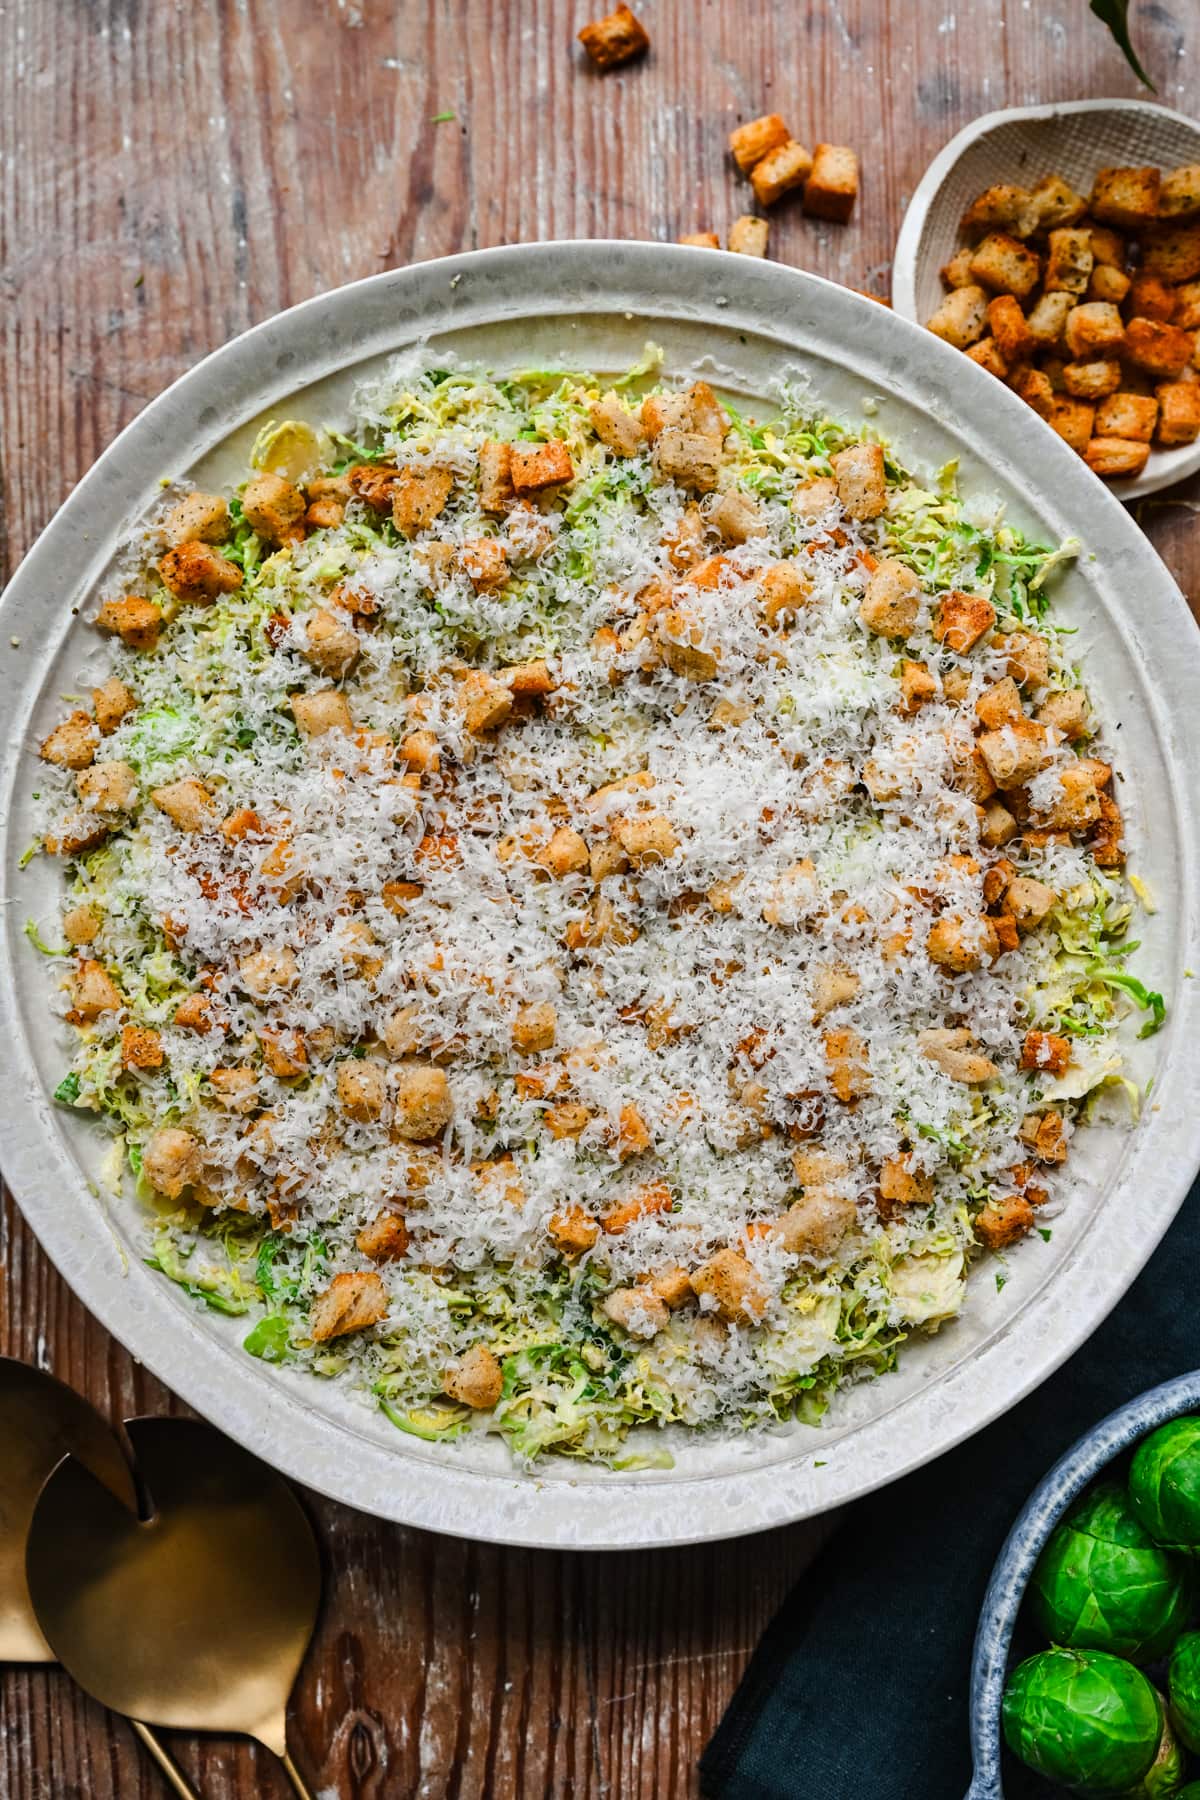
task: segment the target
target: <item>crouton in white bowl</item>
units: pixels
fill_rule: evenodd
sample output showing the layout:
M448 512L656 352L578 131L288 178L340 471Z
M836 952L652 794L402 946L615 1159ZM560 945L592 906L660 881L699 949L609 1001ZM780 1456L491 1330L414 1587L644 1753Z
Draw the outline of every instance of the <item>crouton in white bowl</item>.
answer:
M1166 488L1200 469L1200 379L1194 330L1200 317L1200 229L1200 185L1171 180L1200 165L1200 124L1166 108L1138 100L1100 99L999 111L979 118L954 137L934 159L918 185L901 225L893 260L892 297L895 312L934 329L1019 392L1046 423L1076 448L1119 498L1127 500ZM1142 352L1123 361L1103 349L1074 353L1066 339L1068 314L1082 304L1112 306L1129 320L1153 320L1163 356L1189 352L1181 369L1151 369ZM1028 315L1034 344L1013 345L1018 310ZM1140 417L1136 434L1122 436L1130 417L1156 408L1147 436ZM1144 177L1138 192L1125 192L1113 177ZM1096 246L1067 242L1096 226ZM1032 283L1030 247L1039 265ZM1126 255L1140 242L1141 258Z

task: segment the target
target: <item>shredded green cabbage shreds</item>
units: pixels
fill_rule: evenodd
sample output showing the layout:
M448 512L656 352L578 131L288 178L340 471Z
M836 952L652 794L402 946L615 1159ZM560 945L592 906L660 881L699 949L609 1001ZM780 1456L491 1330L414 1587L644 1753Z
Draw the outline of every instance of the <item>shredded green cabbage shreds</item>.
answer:
M1106 1093L1137 1095L1121 1046L1161 1026L1166 1004L1141 976L1114 771L1051 597L1078 545L1045 546L960 496L955 464L921 476L787 387L769 414L661 379L662 352L611 382L564 366L503 373L411 357L359 390L352 419L274 420L260 432L235 495L174 495L136 538L101 616L115 643L111 682L46 742L38 841L69 867L61 927L27 926L75 1037L55 1098L108 1129L147 1223L147 1264L198 1304L233 1317L247 1356L357 1388L403 1433L439 1445L494 1431L520 1466L557 1454L629 1469L670 1467L673 1434L819 1422L842 1386L888 1373L911 1341L956 1317L983 1253L1041 1233L1067 1198L1072 1135Z

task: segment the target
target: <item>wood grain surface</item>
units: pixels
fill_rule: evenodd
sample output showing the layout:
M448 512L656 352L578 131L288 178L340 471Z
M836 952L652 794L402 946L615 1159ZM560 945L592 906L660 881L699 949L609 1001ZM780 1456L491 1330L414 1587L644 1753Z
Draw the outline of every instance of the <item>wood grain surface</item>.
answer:
M102 447L166 383L228 337L283 306L385 267L478 246L575 235L662 239L731 222L749 201L723 150L730 126L765 109L781 110L801 137L856 145L864 166L860 207L849 227L815 224L786 202L771 216L774 257L882 294L902 209L932 154L972 116L1005 105L1139 90L1084 0L641 0L654 48L644 62L601 78L573 43L588 0L3 0L0 15L0 567L6 575ZM297 1762L324 1796L448 1800L672 1800L697 1792L695 1763L766 1623L819 1542L820 1527L797 1527L722 1546L656 1554L558 1555L497 1550L386 1525L312 1497L327 1560L327 1604L296 1694L290 1737ZM57 1670L0 1674L0 1795L5 1800L148 1800L166 1793L124 1726L81 1697ZM55 1370L112 1417L178 1406L73 1300L7 1200L0 1238L0 1349ZM1192 0L1144 0L1130 9L1137 41L1164 103L1197 111L1200 20ZM179 1740L179 1758L210 1800L285 1793L272 1759L244 1744ZM1194 604L1200 591L1199 484L1142 504L1139 517Z

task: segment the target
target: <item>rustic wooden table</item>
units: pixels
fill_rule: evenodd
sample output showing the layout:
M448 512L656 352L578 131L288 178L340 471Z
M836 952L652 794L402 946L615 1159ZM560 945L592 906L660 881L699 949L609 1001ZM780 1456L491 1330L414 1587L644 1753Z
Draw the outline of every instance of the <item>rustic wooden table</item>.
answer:
M773 256L882 294L902 208L930 157L968 119L1002 105L1139 90L1082 0L826 0L642 0L654 50L644 63L598 78L573 42L589 0L176 0L12 0L0 9L0 281L5 313L0 356L0 568L7 572L112 435L175 375L244 327L304 297L405 261L533 238L612 236L665 240L698 227L724 229L747 201L723 151L731 124L778 108L805 137L855 144L864 166L861 206L848 228L816 226L787 204L772 216ZM385 1525L312 1496L329 1568L326 1610L297 1690L290 1737L298 1762L327 1796L665 1800L696 1793L696 1762L763 1628L820 1539L813 1525L686 1552L599 1556L510 1552ZM129 1734L52 1670L0 1675L0 1797L150 1800L166 1792ZM74 1301L8 1201L0 1238L0 1347L72 1381L112 1417L179 1407ZM1132 9L1139 43L1164 103L1196 111L1200 23L1183 0L1146 0ZM180 1759L210 1800L284 1792L273 1760L244 1744L176 1741ZM1140 519L1191 598L1200 595L1199 483L1142 505Z

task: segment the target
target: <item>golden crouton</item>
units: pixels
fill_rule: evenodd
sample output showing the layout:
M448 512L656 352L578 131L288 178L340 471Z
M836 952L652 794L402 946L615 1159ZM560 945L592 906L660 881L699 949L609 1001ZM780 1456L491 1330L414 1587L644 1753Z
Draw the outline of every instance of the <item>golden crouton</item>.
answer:
M229 515L226 501L218 495L195 492L184 497L173 506L163 519L161 528L169 546L178 546L190 540L198 540L211 544L220 543L229 534Z
M124 718L136 708L136 698L129 689L119 678L112 676L92 691L93 708L97 724L102 734L108 735L116 729Z
M468 577L476 593L493 592L505 585L509 575L507 546L495 538L482 537L464 543L459 550L456 558L458 565Z
M211 1070L209 1077L210 1087L221 1105L233 1112L246 1113L254 1110L259 1102L256 1074L250 1067L216 1067Z
M1024 314L1015 298L1010 295L998 295L987 304L987 318L997 347L1004 360L1011 364L1027 361L1032 352L1033 343Z
M537 493L571 480L575 473L567 445L557 438L541 444L513 444L511 450L510 472L513 488L518 496Z
M557 1025L557 1011L552 1003L544 1001L527 1004L520 1008L512 1027L512 1040L514 1048L521 1054L540 1054L550 1049L555 1041Z
M187 996L176 1009L173 1015L173 1023L178 1027L202 1034L220 1027L209 995L200 990Z
M360 648L358 635L344 616L340 617L325 608L319 608L306 616L306 641L303 653L308 661L321 672L338 679L347 674L357 660Z
M728 230L728 249L735 253L759 257L765 257L769 231L768 222L764 219L750 215L741 215Z
M942 599L937 609L932 627L934 637L957 655L966 655L994 625L996 616L995 607L984 596L974 596L955 590Z
M1173 447L1193 442L1200 431L1200 382L1171 382L1160 384L1156 389L1160 410L1156 439L1162 447Z
M1048 376L1042 370L1029 366L1022 366L1015 370L1010 383L1013 392L1041 417L1047 417L1054 400L1054 391Z
M1034 720L1021 717L997 730L985 731L978 740L978 748L997 787L1003 790L1024 786L1048 762L1050 750L1046 728Z
M503 1389L503 1370L494 1353L485 1346L477 1343L450 1364L443 1375L443 1391L450 1398L475 1410L490 1411L500 1400Z
M1026 316L1026 324L1035 347L1039 349L1053 349L1060 340L1066 321L1076 302L1076 296L1069 292L1060 290L1043 293Z
M1078 360L1119 355L1125 344L1125 329L1118 308L1110 303L1098 302L1085 302L1072 308L1066 319L1063 332L1064 343L1071 357Z
M1048 232L1077 224L1087 212L1087 202L1059 174L1049 174L1040 179L1029 193L1029 209L1035 217L1034 230ZM1028 233L1015 229L1014 235L1022 236Z
M241 500L243 515L259 535L276 544L299 541L304 535L303 521L307 503L301 490L280 475L265 473L254 477L243 490Z
M582 1254L594 1245L599 1235L600 1228L597 1222L577 1205L553 1214L547 1224L547 1233L554 1246L561 1254L569 1256Z
M1160 168L1147 166L1143 167L1108 167L1100 169L1095 176L1090 204L1090 212L1099 223L1111 225L1123 230L1140 230L1157 217L1161 177Z
M619 1288L609 1293L601 1304L601 1309L608 1318L632 1336L647 1340L657 1335L669 1322L669 1310L665 1302L648 1287Z
M665 1182L655 1181L642 1184L632 1190L624 1201L619 1201L606 1211L600 1222L607 1235L619 1235L639 1219L661 1213L670 1212L673 1203L671 1192Z
M984 807L979 829L980 841L989 848L1001 848L1017 834L1018 822L1010 811L998 799L992 799Z
M1001 381L1006 380L1010 368L1001 353L994 337L987 337L970 346L966 352L967 357Z
M624 0L620 0L613 12L603 18L587 24L576 34L590 58L603 73L648 51L650 44L649 35Z
M82 709L69 714L42 742L39 753L42 759L57 766L76 771L87 768L93 761L100 734L97 724Z
M321 1343L369 1328L385 1318L388 1311L388 1295L381 1277L373 1271L349 1271L337 1274L326 1289L314 1299L310 1310L309 1331L314 1342Z
M1094 427L1097 436L1132 440L1148 444L1153 435L1158 415L1158 401L1151 397L1122 391L1118 391L1101 403L1096 412Z
M1045 726L1059 731L1068 741L1073 741L1087 734L1089 727L1089 710L1086 692L1082 688L1052 692L1038 709L1036 716L1039 722Z
M642 1153L650 1147L652 1141L650 1133L639 1109L634 1103L629 1102L620 1107L616 1138L617 1155L622 1162Z
M1034 1212L1029 1200L1023 1195L1015 1193L1000 1200L989 1200L976 1216L974 1223L976 1237L989 1249L997 1251L1009 1246L1028 1233L1034 1223Z
M678 1310L695 1296L689 1272L681 1266L674 1266L663 1270L647 1278L639 1276L639 1281L650 1289L671 1311Z
M751 173L751 186L760 205L769 206L791 190L804 185L813 169L813 157L805 147L790 139L770 150L754 167Z
M68 1022L77 1026L93 1023L106 1013L119 1010L123 1003L121 994L101 963L93 959L83 959L76 965L69 979L69 990L72 1006L67 1015Z
M1165 321L1133 317L1125 328L1125 354L1132 363L1150 375L1168 381L1176 379L1190 361L1196 344L1191 334Z
M1139 270L1131 280L1128 295L1128 310L1130 316L1163 321L1172 321L1176 305L1175 291L1162 277Z
M1094 263L1084 296L1087 300L1120 304L1128 295L1131 285L1131 278L1122 270L1107 264Z
M768 625L774 628L786 627L792 624L812 596L812 582L810 577L792 562L778 562L770 565L762 571L759 580L763 615Z
M747 174L770 152L788 142L790 135L786 125L780 115L772 113L755 119L735 128L729 136L729 148L740 170Z
M930 1205L934 1197L932 1176L916 1168L911 1151L886 1158L881 1165L878 1184L880 1199L891 1206Z
M849 517L859 520L875 519L885 510L887 497L883 447L875 443L858 443L834 453L830 459L841 505Z
M453 1118L453 1097L444 1071L430 1064L414 1061L399 1065L395 1087L395 1117L393 1129L398 1137L414 1142L428 1142L438 1136Z
M812 1015L814 1023L819 1023L833 1010L852 1001L857 995L861 985L859 976L843 964L831 963L819 966L813 975L812 990Z
M137 777L131 765L123 760L116 759L94 764L90 769L79 772L76 777L76 788L80 799L86 807L101 813L128 812L132 807L137 785Z
M239 960L238 968L241 985L253 998L262 1001L275 994L293 991L299 980L299 968L293 950L285 946L279 950L267 948L250 953Z
M1124 829L1122 815L1119 806L1108 793L1101 793L1097 795L1098 809L1098 821L1089 838L1089 849L1094 861L1101 868L1119 868L1124 865L1125 857L1123 842Z
M1093 429L1095 407L1084 402L1074 400L1064 395L1055 395L1046 416L1046 421L1056 433L1066 441L1072 448L1083 455Z
M982 336L987 322L988 295L983 288L973 282L956 287L926 321L926 328L957 349L965 350Z
M788 1253L822 1260L831 1256L857 1222L856 1208L852 1199L832 1191L818 1182L807 1186L803 1197L791 1205L774 1226L772 1233Z
M1098 358L1091 360L1070 362L1062 369L1062 381L1067 394L1073 398L1089 401L1098 401L1114 393L1120 387L1122 372L1120 361L1114 358Z
M1024 933L1034 930L1046 918L1058 898L1053 889L1046 884L1035 879L1017 875L1008 884L1002 902L1004 909L1014 920L1020 932Z
M196 1136L185 1129L167 1126L156 1131L143 1147L142 1172L150 1186L170 1199L178 1199L186 1188L198 1180L201 1172L201 1145Z
M939 275L944 287L950 290L972 285L973 281L970 271L970 263L973 252L970 247L962 247L939 270Z
M679 839L669 819L663 814L651 811L613 820L611 828L613 835L634 868L651 866L670 859L679 847Z
M990 187L974 199L962 216L961 227L964 233L973 237L999 230L1023 238L1039 225L1038 215L1031 203L1032 195L1024 188L1012 183L1000 183Z
M1052 231L1049 235L1045 274L1045 289L1046 293L1065 292L1077 297L1082 297L1087 288L1094 264L1094 255L1088 230L1082 229L1062 228Z
M298 1029L281 1030L265 1028L258 1033L258 1041L264 1064L277 1079L290 1080L302 1075L308 1067L307 1043L304 1033Z
M646 433L638 417L627 409L614 391L610 390L601 400L592 403L589 408L589 416L596 435L614 454L624 457L635 456L646 444ZM713 237L712 247L718 247L715 234L705 234Z
M923 705L935 699L938 693L938 681L923 662L907 660L902 661L900 678L901 692L901 709L908 714L915 713Z
M981 1084L995 1078L1000 1073L996 1064L979 1050L972 1032L966 1027L928 1029L917 1033L917 1043L921 1053L943 1071L950 1079L969 1085Z
M106 601L101 607L95 621L99 629L117 636L132 649L149 651L155 648L163 622L163 615L159 607L143 597L130 595L120 599Z
M370 1122L381 1117L386 1099L387 1089L385 1065L376 1058L346 1059L338 1065L336 1083L339 1103L349 1118L357 1122Z
M715 249L720 247L720 237L715 231L701 231L680 235L675 241L682 246L711 248Z
M376 1263L391 1262L404 1257L408 1248L409 1236L404 1216L395 1210L385 1209L359 1231L356 1237L356 1245L360 1252Z
M653 457L655 468L661 479L672 480L695 493L711 492L716 486L722 453L721 440L709 434L685 430L677 426L668 426L659 432L655 439Z
M930 961L955 973L970 972L994 961L1000 949L994 922L982 914L966 918L945 914L935 921L928 933L926 947Z
M205 603L214 600L219 594L239 590L243 581L243 574L240 568L220 555L211 545L190 539L167 551L157 564L158 571L166 587L178 599L189 602Z
M920 608L921 592L919 578L907 566L893 558L884 558L869 576L859 612L860 619L871 632L887 638L903 638L909 636L915 626Z
M731 489L720 496L709 513L709 523L727 545L741 545L764 530L762 513L758 504L750 495Z
M1193 163L1162 173L1158 199L1158 219L1177 223L1191 219L1200 213L1200 163Z
M454 485L454 477L450 470L440 467L419 467L408 466L400 470L392 489L392 516L395 527L405 538L411 538L430 527L444 510Z
M1083 832L1101 819L1101 798L1092 769L1082 760L1059 771L1059 791L1055 797L1037 808L1036 821L1045 829Z
M154 804L185 832L200 832L213 824L215 807L212 794L202 782L195 778L186 778L151 790L150 797Z
M92 943L101 931L101 919L92 907L83 903L70 909L63 917L63 931L69 945L79 947Z
M511 716L513 705L513 691L502 681L482 670L473 670L460 684L459 695L464 711L464 722L470 735L477 736L498 728Z
M835 1098L843 1104L851 1105L871 1091L872 1083L867 1042L858 1032L849 1027L827 1031L823 1039L823 1050L828 1069L829 1086Z
M1148 443L1101 435L1097 433L1089 438L1084 451L1085 460L1094 473L1106 479L1131 478L1140 474L1148 461L1150 447Z
M348 702L344 694L332 688L308 693L296 693L290 696L289 703L296 725L302 737L313 738L334 730L349 732L353 724Z
M554 692L557 683L546 661L539 659L521 663L508 665L501 670L501 678L517 698L542 698Z
M718 669L718 655L705 647L704 627L692 614L681 608L673 608L661 613L657 623L657 637L665 659L673 673L689 680L706 681L714 679Z
M1193 331L1200 327L1200 281L1192 281L1169 291L1173 308L1169 316L1171 322L1186 330ZM1146 309L1139 307L1137 311L1143 314Z
M561 826L556 828L548 842L535 858L536 863L553 875L560 878L575 873L581 873L589 867L589 851L587 843L581 835L570 827Z
M1010 675L988 685L976 704L976 713L987 730L995 731L1020 719L1024 715L1019 690Z
M1046 1073L1056 1077L1064 1073L1071 1062L1071 1045L1069 1039L1056 1034L1030 1028L1023 1041L1020 1062L1021 1070Z
M400 760L410 769L424 773L437 773L441 767L438 737L433 731L419 730L405 734L399 743Z
M849 147L818 143L814 150L812 168L804 190L804 211L812 216L843 224L850 218L858 193L859 169L857 154Z
M47 854L72 857L84 854L104 841L111 829L111 821L103 815L88 811L73 813L64 820L57 831L47 833L41 842Z
M1168 283L1176 285L1193 280L1200 272L1200 223L1166 227L1147 236L1142 244L1142 267L1146 273L1159 275Z
M346 480L349 494L377 513L391 513L392 493L399 474L398 469L393 465L379 463L365 463L352 466L346 472Z
M692 1286L698 1297L713 1296L719 1316L726 1321L744 1325L757 1323L766 1311L769 1295L758 1273L746 1257L728 1247L718 1252L692 1273Z
M973 278L983 287L1025 299L1036 285L1040 270L1040 258L1017 239L1002 232L995 232L985 237L973 254L970 267Z
M1041 1113L1031 1113L1023 1120L1020 1132L1021 1141L1031 1150L1038 1161L1048 1164L1057 1164L1067 1160L1068 1148L1064 1132L1062 1115L1055 1110L1051 1109Z
M516 498L511 477L512 444L508 442L487 440L479 450L480 510L491 516L501 516L507 512Z

